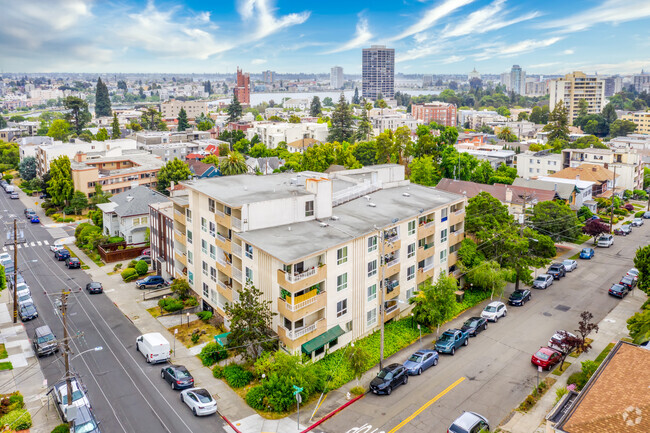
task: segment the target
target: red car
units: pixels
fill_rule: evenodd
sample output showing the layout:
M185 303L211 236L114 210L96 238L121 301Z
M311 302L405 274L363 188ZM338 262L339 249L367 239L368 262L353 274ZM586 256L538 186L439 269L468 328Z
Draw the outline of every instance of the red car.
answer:
M560 362L561 358L561 354L557 351L553 349L546 347L542 347L532 356L531 360L532 364L542 367L544 369L549 369L556 364Z

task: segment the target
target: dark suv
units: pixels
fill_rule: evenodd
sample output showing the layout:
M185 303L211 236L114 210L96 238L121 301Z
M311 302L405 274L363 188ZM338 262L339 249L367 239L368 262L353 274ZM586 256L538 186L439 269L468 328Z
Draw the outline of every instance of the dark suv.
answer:
M142 279L136 281L136 288L140 289L155 288L162 288L167 284L165 280L160 276L149 276Z
M406 368L400 364L395 363L383 368L379 373L376 378L373 379L370 384L370 389L373 393L390 395L393 389L403 384L407 384L408 380L408 376Z
M38 357L44 356L58 352L59 348L58 343L55 336L47 324L40 327L36 328L33 339L33 343L34 349Z
M560 279L560 278L565 276L566 274L566 270L563 264L559 263L552 263L547 272L547 274L551 275L555 279Z
M65 260L65 264L68 269L76 268L80 268L81 264L80 260L78 258L74 257L69 257Z
M68 259L70 256L70 252L66 249L62 249L54 252L54 259L55 257L58 261L62 261Z

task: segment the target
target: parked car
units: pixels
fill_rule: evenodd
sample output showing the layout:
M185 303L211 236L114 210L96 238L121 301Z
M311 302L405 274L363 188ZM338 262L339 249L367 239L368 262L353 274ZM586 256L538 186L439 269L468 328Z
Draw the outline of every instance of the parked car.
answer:
M438 353L434 350L419 350L411 355L407 361L403 364L407 371L408 375L420 375L425 370L432 366L436 366L438 363L439 357Z
M551 275L554 279L558 279L558 280L566 275L566 269L565 269L563 264L559 263L554 263L547 269L547 274Z
M143 250L142 249L141 255L149 256L151 255L151 251L150 248L148 248Z
M510 296L508 302L510 305L517 306L523 306L526 302L531 300L531 291L527 289L516 289Z
M5 252L1 252L3 253L0 253L0 263L6 261L11 261L12 259L10 254Z
M565 336L571 337L575 338L575 335L567 331L562 330L558 330L550 339L547 345L550 348L555 350L559 352L564 352L564 348L562 342Z
M192 388L194 385L194 379L187 369L181 365L170 365L161 369L161 377L169 383L170 383L172 390L177 389Z
M557 351L548 347L541 347L536 353L532 355L531 359L531 363L544 369L549 369L556 364L561 361L561 354Z
M500 317L505 317L507 314L507 309L504 303L497 301L495 301L488 304L481 313L481 317L483 317L487 320L497 322Z
M487 329L488 325L487 320L482 317L472 317L466 321L461 328L461 331L468 332L470 337L475 337L479 333Z
M631 226L636 227L642 226L644 223L643 218L637 217L636 219L635 217L631 223Z
M24 293L31 295L31 292L29 286L23 282L16 283L16 293L19 295L26 294ZM11 284L13 290L13 283L12 285Z
M133 260L138 261L144 261L149 265L151 265L151 257L148 255L140 255Z
M619 283L620 284L625 286L628 287L629 291L633 290L637 283L637 282L634 278L634 277L627 275L623 277Z
M580 255L580 259L591 259L594 255L595 252L593 248L585 248L581 250Z
M566 271L567 272L571 272L576 269L578 264L576 260L569 259L565 259L562 263L563 264Z
M614 233L615 235L624 236L631 234L631 227L628 223L628 225L623 225L619 228L614 229Z
M27 303L31 303L33 304L34 302L29 292L24 292L21 294L17 294L18 305L20 306Z
M34 215L36 215L36 212L31 208L26 208L24 211L25 216L28 220L29 219Z
M469 342L469 332L458 329L449 329L442 334L437 340L435 344L435 349L440 353L448 353L454 355L456 349L463 345L467 346Z
M55 257L58 261L62 261L65 260L70 257L70 252L66 249L59 249L54 252L54 259Z
M645 213L644 211L643 218L646 219L650 219L650 211L646 211Z
M20 285L21 284L25 284L25 281L22 275L23 274L18 273L16 277L17 290ZM14 283L14 278L10 278L12 279L9 279L9 286L12 290L13 289Z
M81 267L81 263L79 259L80 258L72 257L68 257L65 261L65 266L69 269L75 268L79 268Z
M50 250L51 252L55 252L59 250L65 249L66 248L62 245L58 244L51 244L50 246Z
M533 283L532 287L538 289L546 289L551 285L552 285L554 280L553 276L552 276L548 274L542 274L538 276L537 276Z
M40 223L40 220L38 216L37 215L33 215L30 219L31 224Z
M64 380L55 384L50 391L52 394L57 408L64 422L68 422L67 412L68 402L68 397L67 382ZM92 408L88 399L84 390L76 378L71 378L72 398L72 405L78 409L82 407Z
M159 333L154 332L141 335L136 339L136 351L142 353L148 363L167 362L171 356L170 343Z
M16 192L12 192L10 195L10 199L19 199L19 194Z
M48 325L44 325L35 329L34 333L33 342L34 350L38 357L58 352L59 348L57 340L55 336L51 330Z
M628 293L629 292L629 288L621 284L613 284L611 288L609 289L608 293L613 296L621 298L625 297Z
M476 433L489 432L490 429L488 420L480 414L473 412L465 412L455 420L450 426L447 431L449 433Z
M201 416L214 414L217 410L217 403L208 391L203 388L190 388L192 389L183 390L180 394L180 400L186 404L192 411L195 416Z
M34 319L38 317L38 313L36 308L33 303L27 303L20 305L19 313L22 323L23 322Z
M136 288L140 289L157 288L161 288L169 284L160 276L149 276L142 279L136 281Z
M634 268L631 268L626 274L626 275L631 276L636 280L634 281L638 281L639 273L638 269Z
M72 427L69 432L78 433L101 433L98 426L99 422L95 418L93 413L88 407L82 406L77 409L76 414L72 421Z
M614 239L612 235L610 234L602 234L598 239L597 243L597 247L607 247L607 248L611 247L614 243Z
M403 384L408 384L408 376L406 368L402 364L393 363L383 368L375 378L370 382L370 389L372 393L390 395L393 389Z
M86 290L91 294L96 294L101 293L103 292L103 288L101 283L99 282L91 282L86 285Z

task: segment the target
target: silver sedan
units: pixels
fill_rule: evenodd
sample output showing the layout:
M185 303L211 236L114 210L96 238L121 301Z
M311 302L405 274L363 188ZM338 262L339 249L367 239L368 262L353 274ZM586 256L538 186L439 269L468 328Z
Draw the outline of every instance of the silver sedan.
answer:
M563 264L567 272L570 272L576 269L578 264L576 260L566 259L567 260L563 260L562 264Z
M217 412L217 404L215 400L208 391L202 388L193 388L184 390L180 394L180 400L186 404L192 411L195 416L211 415Z

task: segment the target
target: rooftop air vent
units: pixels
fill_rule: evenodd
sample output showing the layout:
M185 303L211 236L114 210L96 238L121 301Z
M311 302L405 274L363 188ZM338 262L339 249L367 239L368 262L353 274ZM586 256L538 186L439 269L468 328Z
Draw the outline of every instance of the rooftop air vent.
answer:
M129 195L126 198L127 202L129 202L133 200L134 198L133 196Z
M374 203L368 203L369 208L370 207L374 207L372 208L376 207L376 204Z
M402 195L405 197L410 197L410 193L406 192L405 191Z

